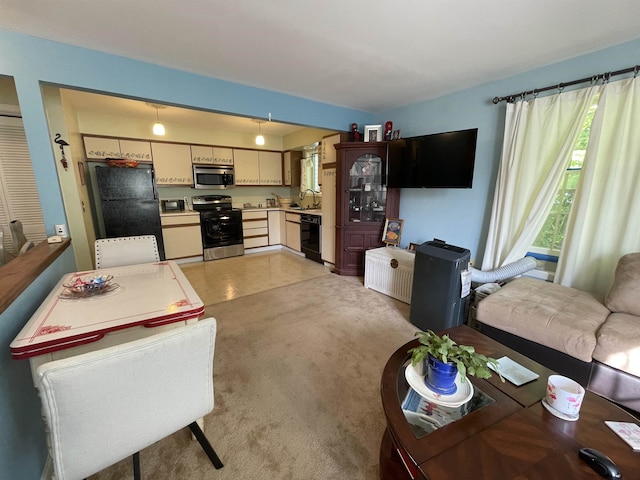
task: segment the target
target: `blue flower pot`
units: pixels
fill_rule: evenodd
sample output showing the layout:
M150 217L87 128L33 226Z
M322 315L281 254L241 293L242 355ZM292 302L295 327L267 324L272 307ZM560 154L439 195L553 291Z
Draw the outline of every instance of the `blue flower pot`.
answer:
M458 371L455 363L445 363L430 355L429 354L427 362L427 372L425 376L425 385L431 390L436 393L444 395L449 395L454 394L457 390L457 386L455 385L455 381Z

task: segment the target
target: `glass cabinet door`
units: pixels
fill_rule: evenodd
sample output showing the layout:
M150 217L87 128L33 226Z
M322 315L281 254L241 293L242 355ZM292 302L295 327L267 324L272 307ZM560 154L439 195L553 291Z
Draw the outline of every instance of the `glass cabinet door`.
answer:
M383 182L384 162L380 156L372 154L363 154L355 160L349 171L349 210L348 222L384 222L386 214L386 204L387 190Z

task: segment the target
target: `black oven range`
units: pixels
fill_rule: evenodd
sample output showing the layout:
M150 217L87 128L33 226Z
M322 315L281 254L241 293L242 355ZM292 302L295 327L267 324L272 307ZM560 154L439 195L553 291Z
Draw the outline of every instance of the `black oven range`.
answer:
M205 195L201 196L192 196L193 209L199 212L200 216L202 242L205 261L237 256L244 254L242 219L242 210L232 208L231 197L226 195Z

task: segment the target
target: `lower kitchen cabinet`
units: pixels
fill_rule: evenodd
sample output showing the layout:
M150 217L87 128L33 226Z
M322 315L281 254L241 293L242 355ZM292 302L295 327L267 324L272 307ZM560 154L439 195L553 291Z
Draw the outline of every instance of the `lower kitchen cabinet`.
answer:
M301 250L301 238L300 231L301 225L300 214L290 213L286 213L285 218L286 222L286 243L287 247L300 252Z
M243 211L242 217L243 221L243 240L245 249L267 246L269 245L269 228L268 213L265 209L260 211Z
M286 241L286 225L285 212L283 211L276 210L268 212L269 244L272 245L284 244Z
M177 215L171 215L161 216L162 230L165 252L166 259L177 259L186 258L203 255L203 250L199 217L198 213L193 214Z

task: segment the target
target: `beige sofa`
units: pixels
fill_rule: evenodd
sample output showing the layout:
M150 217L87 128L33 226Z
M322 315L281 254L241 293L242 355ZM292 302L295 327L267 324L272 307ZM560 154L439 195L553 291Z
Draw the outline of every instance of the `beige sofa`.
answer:
M590 390L635 411L640 413L640 253L630 253L620 258L616 269L614 283L605 298L604 304L588 293L572 288L528 278L519 278L507 283L504 287L480 301L477 306L476 319L482 332L506 344L552 369L577 380Z

